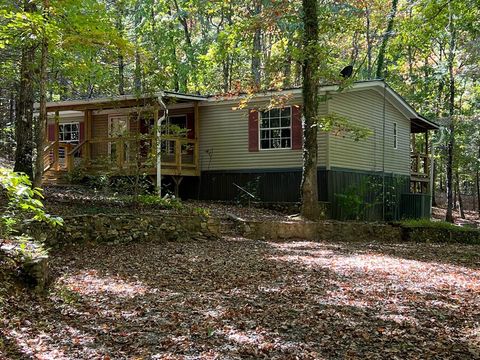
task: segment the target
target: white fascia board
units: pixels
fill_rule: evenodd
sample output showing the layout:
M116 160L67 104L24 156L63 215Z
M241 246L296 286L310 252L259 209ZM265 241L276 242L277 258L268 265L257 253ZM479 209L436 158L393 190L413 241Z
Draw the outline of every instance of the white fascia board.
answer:
M78 117L82 117L84 116L84 112L82 111L66 110L68 111L60 111L59 114L60 118L67 118ZM48 118L54 118L55 116L55 112L48 112ZM38 113L39 112L35 113L38 114Z

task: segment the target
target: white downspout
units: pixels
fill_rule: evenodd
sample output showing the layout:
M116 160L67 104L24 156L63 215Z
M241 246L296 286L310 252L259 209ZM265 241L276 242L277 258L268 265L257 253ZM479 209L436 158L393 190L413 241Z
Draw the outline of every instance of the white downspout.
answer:
M163 121L167 118L168 114L168 110L163 100L164 93L162 92L158 97L158 101L164 109L163 115L156 120L156 138L157 142L156 153L156 185L159 198L162 196L161 191L161 183L162 185L161 178L161 126Z

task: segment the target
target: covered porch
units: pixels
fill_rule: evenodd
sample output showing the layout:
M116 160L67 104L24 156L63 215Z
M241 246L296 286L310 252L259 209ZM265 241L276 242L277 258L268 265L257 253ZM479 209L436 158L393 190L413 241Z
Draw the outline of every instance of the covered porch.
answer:
M431 134L428 133L438 129L437 125L423 118L421 119L411 119L411 172L410 181L411 193L430 194L430 185L432 173L432 162L431 155L432 147Z
M99 175L106 174L114 176L157 175L157 163L161 162L161 175L182 176L199 176L199 120L198 102L204 99L200 96L164 92L166 93L142 97L124 96L106 99L54 102L47 104L49 119L44 151L44 180L59 179L75 171L82 172L86 175ZM159 119L163 121L157 133Z

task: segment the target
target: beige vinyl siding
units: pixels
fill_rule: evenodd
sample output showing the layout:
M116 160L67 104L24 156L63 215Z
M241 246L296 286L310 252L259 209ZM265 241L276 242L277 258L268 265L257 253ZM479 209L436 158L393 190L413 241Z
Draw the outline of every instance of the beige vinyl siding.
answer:
M383 96L374 90L366 90L334 95L329 104L329 111L346 117L355 124L369 129L373 133L367 138L357 142L347 136L330 134L330 163L331 167L352 169L368 171L382 171L383 165ZM408 175L410 171L409 139L410 135L410 120L397 110L394 106L387 102L385 109L385 172ZM397 149L393 148L393 122L397 122Z
M294 168L298 169L302 167L302 150L282 149L260 150L256 152L250 152L248 148L249 141L248 122L248 109L232 110L237 104L219 104L200 107L200 165L202 171L221 170L290 169ZM326 157L326 149L325 136L319 136L319 161L319 166L324 166ZM267 102L254 104L254 106L266 106ZM302 104L296 98L293 104ZM322 106L324 112L326 107Z

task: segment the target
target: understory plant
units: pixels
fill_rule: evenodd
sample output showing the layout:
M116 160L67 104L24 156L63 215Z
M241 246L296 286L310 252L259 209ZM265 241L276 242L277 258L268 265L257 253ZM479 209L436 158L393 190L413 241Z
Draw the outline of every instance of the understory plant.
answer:
M63 224L63 220L59 217L52 216L46 213L42 202L43 196L41 189L33 187L31 182L27 175L21 173L17 173L4 168L0 168L0 247L7 240L12 241L16 247L17 251L22 252L22 257L27 258L30 256L27 252L32 249L36 250L41 249L41 245L37 244L33 244L33 239L23 233L22 229L26 225L34 221L45 223L51 226L59 226Z

